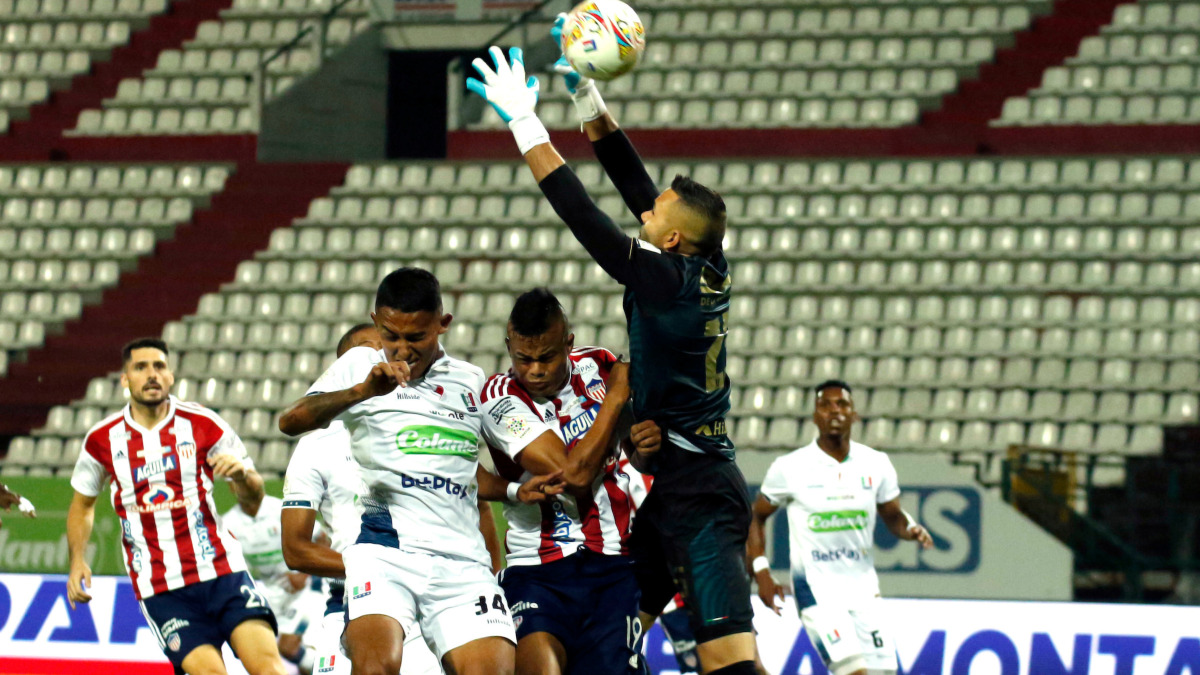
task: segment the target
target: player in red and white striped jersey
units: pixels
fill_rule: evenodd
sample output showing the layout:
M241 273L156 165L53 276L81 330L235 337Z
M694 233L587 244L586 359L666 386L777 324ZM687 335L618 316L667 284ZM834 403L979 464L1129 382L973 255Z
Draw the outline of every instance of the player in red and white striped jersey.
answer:
M247 571L240 546L222 524L213 499L214 478L231 481L239 502L255 505L263 499L263 483L237 434L214 411L169 396L175 378L168 364L168 346L159 339L145 338L133 341L123 348L122 385L129 389L130 403L119 413L104 419L87 433L71 479L75 492L67 523L71 562L68 586L70 603L90 601L91 570L82 557L91 533L95 503L105 483L111 483L111 502L121 522L125 565L141 607L166 656L180 673L225 673L220 648L228 640L251 675L284 673L275 640L275 618Z
M550 291L536 288L519 297L510 315L507 340L513 369L489 379L482 392L483 432L500 476L512 482L505 513L509 526L506 542L509 566L499 577L514 617L518 640L516 671L518 675L568 672L612 675L636 670L640 644L637 585L626 545L632 513L628 475L617 470L618 419L630 395L626 366L601 348L576 348L560 303ZM550 475L561 471L568 493L540 505L516 504L512 496L518 483L533 475ZM631 435L643 451L655 452L662 438L653 421L636 426Z

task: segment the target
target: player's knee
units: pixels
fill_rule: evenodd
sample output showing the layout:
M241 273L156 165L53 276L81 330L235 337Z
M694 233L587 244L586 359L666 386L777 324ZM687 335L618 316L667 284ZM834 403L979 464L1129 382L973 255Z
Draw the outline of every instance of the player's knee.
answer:
M708 671L707 675L756 675L757 671L754 660L746 660L737 662L716 670Z
M241 660L249 675L286 675L287 672L282 661L278 655L260 654L255 655L244 655Z

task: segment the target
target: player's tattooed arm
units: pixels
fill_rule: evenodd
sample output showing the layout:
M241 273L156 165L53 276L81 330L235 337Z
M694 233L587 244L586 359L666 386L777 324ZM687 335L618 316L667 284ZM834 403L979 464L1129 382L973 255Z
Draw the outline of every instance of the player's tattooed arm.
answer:
M410 374L407 364L403 362L376 363L364 381L345 390L306 396L293 403L280 417L279 426L281 432L292 437L311 431L327 427L338 415L357 404L374 397L384 395L406 385Z
M929 532L901 508L898 497L888 502L882 503L877 505L878 514L891 533L899 539L917 542L923 548L927 549L933 547L933 541Z

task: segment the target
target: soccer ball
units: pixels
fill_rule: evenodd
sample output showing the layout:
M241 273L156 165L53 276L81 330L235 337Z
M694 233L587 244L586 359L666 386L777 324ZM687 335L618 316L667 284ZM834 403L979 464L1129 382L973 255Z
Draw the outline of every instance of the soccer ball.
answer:
M587 0L578 5L569 13L563 26L561 47L566 59L573 69L583 76L602 81L612 80L631 71L637 64L645 48L645 29L640 19L630 6L619 0Z

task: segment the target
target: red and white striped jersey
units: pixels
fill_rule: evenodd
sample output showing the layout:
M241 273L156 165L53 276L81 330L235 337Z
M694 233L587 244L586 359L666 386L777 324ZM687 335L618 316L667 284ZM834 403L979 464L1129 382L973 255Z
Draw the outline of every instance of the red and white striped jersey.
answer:
M534 399L511 374L497 374L488 380L482 393L483 433L499 475L507 480L522 482L532 477L516 463L519 453L545 432L552 431L562 439L569 452L593 424L606 391L606 380L616 359L611 352L600 348L577 348L570 353L571 377L553 399ZM509 527L505 542L509 565L531 565L557 560L583 549L609 555L626 555L633 506L629 493L629 476L618 469L616 453L608 460L595 483L591 499L581 500L561 494L556 501L541 505L505 504L505 514Z
M139 599L247 569L240 546L223 525L213 498L213 472L206 459L221 454L235 454L250 469L254 468L238 435L216 413L197 404L180 401L172 395L168 415L153 429L144 429L132 419L130 407L101 421L86 434L71 480L72 487L81 494L94 497L111 481L111 500L122 527L125 565Z

